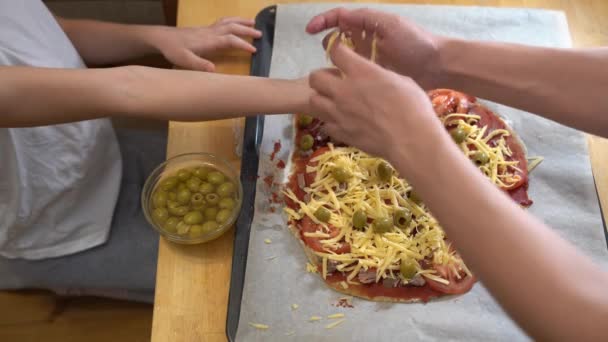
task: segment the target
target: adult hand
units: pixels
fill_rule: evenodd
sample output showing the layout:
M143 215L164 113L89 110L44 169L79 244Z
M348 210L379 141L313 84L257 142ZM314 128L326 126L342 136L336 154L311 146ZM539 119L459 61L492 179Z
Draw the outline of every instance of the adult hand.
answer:
M376 62L382 66L398 73L412 78L425 89L437 87L440 75L438 51L439 45L444 38L432 34L426 31L400 16L369 9L360 9L350 10L343 8L336 8L318 15L311 19L306 28L307 33L315 34L325 30L334 28L345 33L353 40L356 52L369 59L371 56L372 40L375 34L377 51ZM329 34L324 41L324 45L327 46Z
M253 28L254 20L235 17L221 18L213 24L206 27L184 28L162 27L151 36L151 43L168 61L181 68L203 71L215 71L215 65L207 59L211 55L222 50L231 49L239 49L252 53L256 51L255 47L245 39L248 38L260 38L263 33Z
M315 92L310 99L311 113L325 122L325 128L330 135L338 140L387 159L392 162L396 159L405 157L414 161L428 153L428 143L433 144L437 138L447 134L435 114L428 96L411 78L402 76L374 64L360 56L339 42L330 51L331 59L338 69L323 69L312 73L310 77L310 86Z

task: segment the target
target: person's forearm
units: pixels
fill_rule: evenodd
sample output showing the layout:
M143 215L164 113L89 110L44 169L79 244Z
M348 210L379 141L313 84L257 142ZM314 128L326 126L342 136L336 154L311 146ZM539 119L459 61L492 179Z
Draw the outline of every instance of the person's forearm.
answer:
M103 69L58 69L15 67L0 67L0 106L3 110L0 120L0 127L18 127L47 125L114 116L184 121L199 121L235 117L250 114L271 114L307 111L310 91L307 82L193 72L130 66L126 67Z
M452 88L497 102L528 111L579 129L602 136L608 136L608 101L606 97L608 90L608 48L582 49L552 49L511 44L468 41L453 39L440 40L439 49L439 67L442 75L437 85L441 87Z
M89 20L71 19L61 18L57 17L58 22L69 38L87 65L91 66L108 65L115 64L146 55L158 53L152 41L159 32L169 28L161 26L129 25Z
M608 277L586 257L578 253L575 248L562 239L553 231L521 209L486 179L462 154L446 134L437 134L437 143L424 153L428 157L423 160L417 160L413 169L405 154L396 151L391 159L399 171L407 175L468 264L504 308L531 336L540 340L600 340L604 335L604 322L608 322L608 297L605 293L608 283ZM415 170L438 170L435 172L423 172Z
M143 116L181 121L197 121L218 119L242 116L246 114L271 114L307 112L309 107L309 99L311 92L306 79L296 80L287 80L187 71L147 68L143 67L120 68L125 71L126 81L120 88L128 104L128 116Z

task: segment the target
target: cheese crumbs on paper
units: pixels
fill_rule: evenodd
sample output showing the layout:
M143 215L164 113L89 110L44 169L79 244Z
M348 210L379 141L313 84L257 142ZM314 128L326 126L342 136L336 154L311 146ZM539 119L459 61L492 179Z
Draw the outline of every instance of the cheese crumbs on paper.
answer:
M318 316L311 316L309 320L311 322L319 321L322 320L322 317Z
M300 307L299 306L298 304L292 304L291 308L293 309L291 310L296 310Z
M264 243L268 244L272 243L272 240L270 239L266 239L265 238Z

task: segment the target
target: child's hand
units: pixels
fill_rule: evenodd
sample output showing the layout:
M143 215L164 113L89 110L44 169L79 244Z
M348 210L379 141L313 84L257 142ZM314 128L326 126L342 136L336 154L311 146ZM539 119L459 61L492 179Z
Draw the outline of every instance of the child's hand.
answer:
M214 64L205 58L219 51L227 49L240 49L252 53L256 51L255 47L244 38L260 38L263 33L253 28L254 20L235 17L220 18L213 24L206 27L180 28L164 27L153 35L152 43L165 58L176 66L180 68L211 72L215 70Z

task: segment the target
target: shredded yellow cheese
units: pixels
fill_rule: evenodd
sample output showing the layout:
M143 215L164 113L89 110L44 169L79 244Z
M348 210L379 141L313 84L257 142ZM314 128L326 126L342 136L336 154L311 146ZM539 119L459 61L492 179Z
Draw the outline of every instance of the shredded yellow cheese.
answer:
M341 324L345 321L345 319L341 319L341 320L336 321L325 326L326 329L331 329Z
M265 330L269 329L269 326L265 324L255 323L249 322L248 324L253 327L259 330Z
M291 308L293 309L291 310L296 310L300 307L299 306L298 304L292 304Z
M271 239L268 239L268 238L264 240L264 243L268 244L272 243Z
M317 273L318 271L318 270L317 266L310 263L307 263L306 266L306 271L310 273Z
M311 316L309 319L310 322L318 321L322 320L322 317L318 316Z
M342 313L335 313L337 314L332 314L327 316L328 319L331 319L342 318L346 316Z

